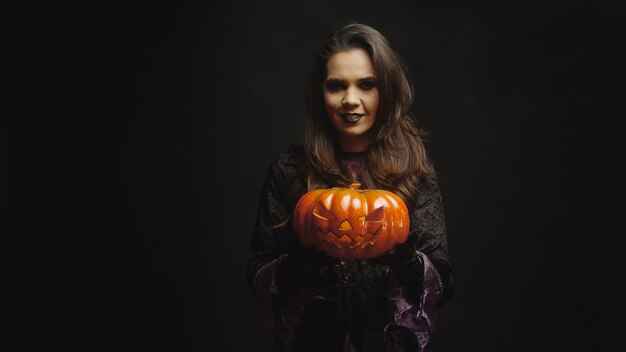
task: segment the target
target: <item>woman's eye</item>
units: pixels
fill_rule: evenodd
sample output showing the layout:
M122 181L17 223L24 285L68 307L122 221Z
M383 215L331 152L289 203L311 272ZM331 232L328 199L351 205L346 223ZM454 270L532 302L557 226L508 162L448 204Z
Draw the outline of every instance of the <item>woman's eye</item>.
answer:
M370 90L376 87L376 83L372 81L367 81L369 82L363 82L360 84L360 88L364 90Z
M336 92L340 90L345 89L345 87L343 83L334 81L328 81L330 82L326 82L325 86L327 90L332 92Z

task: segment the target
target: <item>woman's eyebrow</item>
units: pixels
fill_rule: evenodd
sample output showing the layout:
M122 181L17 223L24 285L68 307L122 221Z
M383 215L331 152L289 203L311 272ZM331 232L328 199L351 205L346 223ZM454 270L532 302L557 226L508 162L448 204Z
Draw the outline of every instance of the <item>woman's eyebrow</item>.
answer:
M375 76L368 76L358 79L358 81L373 81L377 79ZM329 77L325 80L326 82L333 81L342 82L346 80L336 77Z

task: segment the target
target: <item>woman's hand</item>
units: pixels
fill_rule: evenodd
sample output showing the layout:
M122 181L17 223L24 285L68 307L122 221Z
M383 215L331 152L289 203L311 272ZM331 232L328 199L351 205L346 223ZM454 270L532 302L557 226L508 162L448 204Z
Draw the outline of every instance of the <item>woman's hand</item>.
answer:
M284 298L290 298L298 287L306 280L310 282L315 281L319 275L321 267L334 264L338 260L328 256L324 253L312 247L305 247L297 246L291 251L283 255L279 259L276 271L276 283L278 287L279 294Z
M408 296L418 301L421 296L423 288L423 279L424 265L421 259L412 248L403 243L395 246L394 249L387 253L383 258L387 263L398 280L399 283L407 289Z

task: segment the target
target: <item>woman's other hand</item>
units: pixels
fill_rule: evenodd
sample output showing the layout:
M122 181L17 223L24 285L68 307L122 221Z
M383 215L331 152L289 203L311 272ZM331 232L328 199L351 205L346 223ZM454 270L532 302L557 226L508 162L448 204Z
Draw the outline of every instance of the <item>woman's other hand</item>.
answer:
M306 280L313 283L319 275L320 270L323 266L335 264L338 260L329 256L322 252L312 247L304 247L298 246L280 257L278 263L276 270L276 283L278 287L278 291L280 295L286 298L291 297L297 288Z
M382 259L388 264L399 283L407 289L408 296L418 301L423 289L423 279L424 265L421 259L412 248L403 243L396 245L393 250L387 253Z

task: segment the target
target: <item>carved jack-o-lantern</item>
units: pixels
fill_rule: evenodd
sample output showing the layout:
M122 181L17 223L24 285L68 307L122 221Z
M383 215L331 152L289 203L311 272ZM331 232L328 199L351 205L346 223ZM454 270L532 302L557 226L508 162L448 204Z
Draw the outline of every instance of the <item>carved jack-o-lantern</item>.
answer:
M341 259L366 259L380 256L391 250L396 244L406 242L409 230L409 216L407 208L401 198L390 192L382 190L360 190L360 183L354 183L348 188L341 188L321 189L310 191L301 197L294 210L294 227L302 246L315 246L331 256Z

